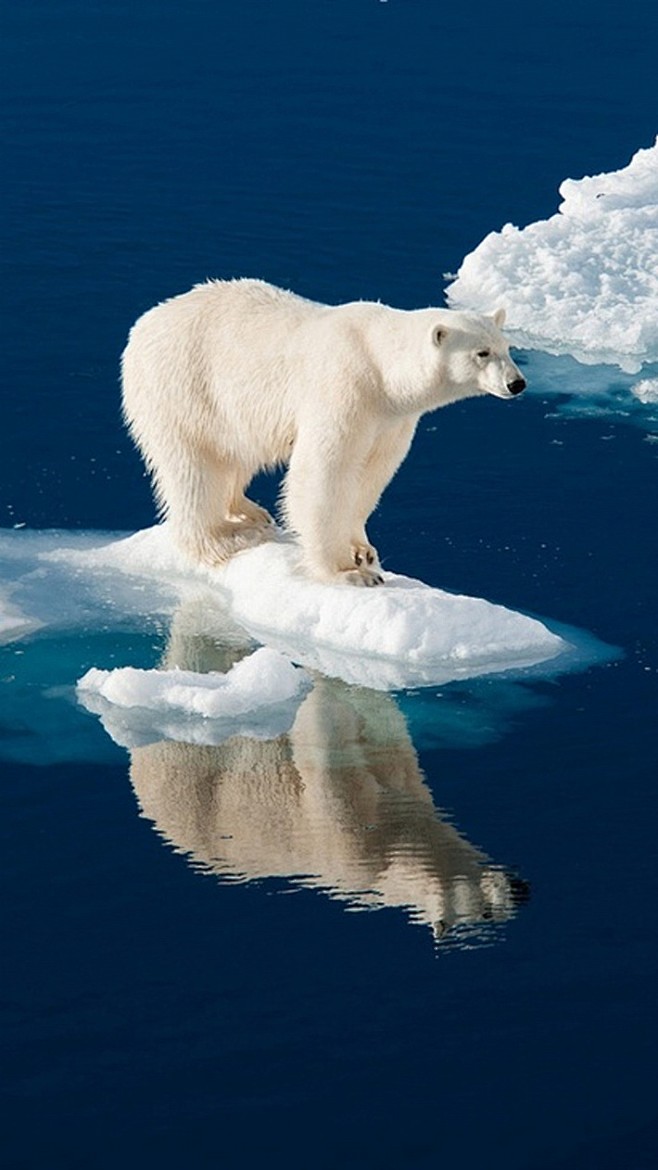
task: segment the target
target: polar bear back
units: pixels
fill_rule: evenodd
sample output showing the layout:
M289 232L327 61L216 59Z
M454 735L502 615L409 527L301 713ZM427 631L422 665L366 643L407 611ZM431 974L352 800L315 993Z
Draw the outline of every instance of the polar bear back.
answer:
M197 449L207 442L208 434L227 436L232 454L244 464L271 465L286 462L301 422L323 406L332 413L339 400L342 411L364 377L371 383L377 376L367 339L373 318L397 311L365 302L339 306L324 306L258 280L244 280L210 281L150 309L134 325L122 360L124 412L133 434L146 453L172 434Z
M435 308L402 311L377 302L359 301L333 306L314 302L257 279L210 280L149 310L135 323L123 358L124 410L130 423L145 409L143 395L157 395L158 411L164 416L169 394L179 418L182 400L189 410L193 399L203 397L203 410L221 414L228 408L234 424L236 395L257 412L259 434L289 432L304 411L336 396L344 410L350 398L357 404L366 397L369 409L388 413L392 409L419 414L441 404L437 351L430 338L436 324L449 324L455 337L465 337L471 346L492 331L491 323L470 314ZM279 414L277 420L259 418L262 408ZM427 404L424 392L430 391L438 399Z

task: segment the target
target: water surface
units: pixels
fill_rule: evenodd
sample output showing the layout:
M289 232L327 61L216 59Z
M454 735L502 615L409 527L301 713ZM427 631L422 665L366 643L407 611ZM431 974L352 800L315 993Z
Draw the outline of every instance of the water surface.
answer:
M74 702L73 683L89 666L155 665L166 652L170 630L157 616L116 621L121 599L109 596L106 622L80 592L53 592L47 603L62 621L2 647L0 662L6 965L3 1000L9 1071L2 1149L10 1167L158 1165L575 1168L640 1170L655 1163L656 642L655 419L614 372L520 354L532 389L520 402L467 402L423 421L411 454L374 516L371 533L389 568L586 631L620 653L555 678L490 678L388 696L323 679L276 738L234 738L223 745L159 742L126 751ZM5 186L1 525L44 528L129 532L152 523L151 493L118 416L118 358L131 322L151 304L208 276L256 275L328 302L371 296L405 308L441 301L444 279L489 230L550 216L562 178L617 168L656 137L655 14L580 1L540 11L475 3L458 12L427 0L210 3L35 1L6 8L2 133L10 171ZM261 479L256 492L267 506L277 487ZM186 646L200 661L226 648Z

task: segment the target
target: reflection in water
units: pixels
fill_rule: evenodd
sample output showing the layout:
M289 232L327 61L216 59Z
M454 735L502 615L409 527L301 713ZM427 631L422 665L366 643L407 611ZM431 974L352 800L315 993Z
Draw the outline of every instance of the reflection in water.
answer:
M205 870L235 881L279 877L322 890L356 907L399 907L407 909L413 921L428 925L437 939L456 926L455 938L481 933L482 924L507 920L528 891L524 883L495 865L439 816L421 772L404 718L391 696L317 676L313 690L302 702L290 731L268 740L237 735L212 745L162 741L131 749L131 778L141 809L168 841ZM174 629L165 664L195 669L227 670L245 651L197 637L184 638Z

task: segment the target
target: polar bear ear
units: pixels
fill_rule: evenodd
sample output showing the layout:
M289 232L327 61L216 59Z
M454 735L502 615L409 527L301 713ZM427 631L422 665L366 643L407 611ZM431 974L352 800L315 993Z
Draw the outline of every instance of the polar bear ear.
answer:
M506 310L501 307L493 314L493 321L496 327L500 329L504 325L506 317Z
M445 326L438 326L433 331L433 341L435 345L440 346L443 344L448 335L449 331Z

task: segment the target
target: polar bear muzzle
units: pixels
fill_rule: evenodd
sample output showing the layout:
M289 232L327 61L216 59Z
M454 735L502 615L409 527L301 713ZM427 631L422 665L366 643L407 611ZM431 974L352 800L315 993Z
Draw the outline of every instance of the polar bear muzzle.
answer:
M510 393L515 396L521 393L525 390L527 383L523 377L519 377L508 383L507 388Z

